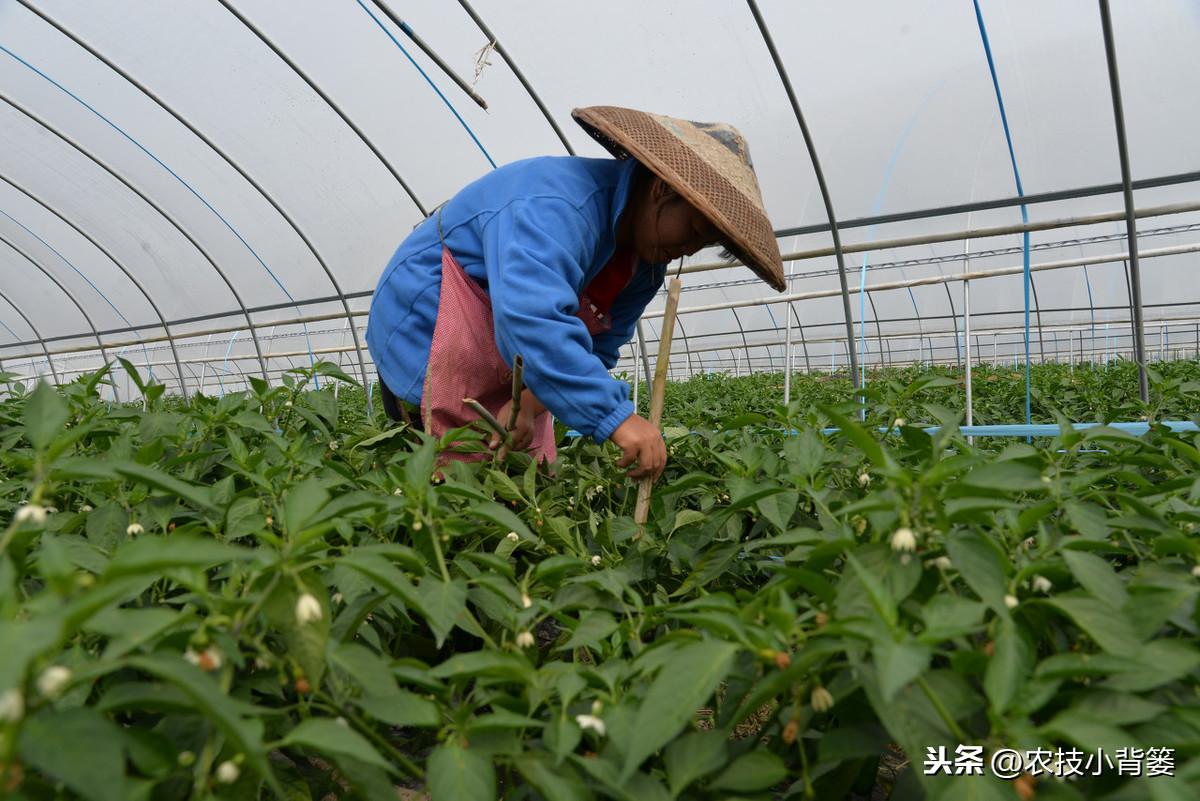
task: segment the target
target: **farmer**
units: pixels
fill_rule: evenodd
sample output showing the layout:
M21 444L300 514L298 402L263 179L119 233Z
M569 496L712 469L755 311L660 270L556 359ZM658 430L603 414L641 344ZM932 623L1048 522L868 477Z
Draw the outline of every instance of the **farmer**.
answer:
M370 307L367 344L378 370L384 406L392 420L419 418L426 431L437 436L479 418L462 400L474 397L502 423L510 416L513 357L523 356L525 386L517 419L510 432L512 446L552 462L556 454L551 415L598 442L609 438L624 452L619 462L635 478L660 475L667 457L660 430L634 412L626 383L608 375L642 312L663 283L668 262L719 243L778 291L784 288L781 259L743 137L729 125L690 122L617 107L576 108L573 118L617 158L538 157L505 165L468 185L414 229L399 247L380 278Z

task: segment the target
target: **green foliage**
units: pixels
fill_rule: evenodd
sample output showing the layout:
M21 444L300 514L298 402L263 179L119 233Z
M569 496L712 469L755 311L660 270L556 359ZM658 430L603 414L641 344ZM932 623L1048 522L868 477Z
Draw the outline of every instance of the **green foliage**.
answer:
M329 364L315 371L342 385L309 391L313 370L300 370L282 386L180 403L138 380L144 403L112 407L98 398L99 375L57 389L9 385L0 428L0 612L0 788L22 799L393 798L397 784L420 788L437 801L485 799L845 799L870 796L884 744L897 743L916 768L876 790L897 798L1017 798L1011 784L977 777L924 777L919 768L928 746L1176 748L1177 778L1125 779L1114 772L1037 786L1045 798L1190 798L1200 792L1200 651L1196 644L1200 437L1155 426L1142 438L1101 427L1031 442L968 441L958 432L959 385L940 372L899 371L872 384L867 421L858 423L846 388L817 378L797 379L795 403L779 409L772 377L696 379L668 390L670 467L654 490L650 523L641 532L631 518L637 488L617 471L613 446L565 442L553 473L516 453L505 462L438 463L440 442L366 414L361 390ZM1095 371L1039 368L1040 408L1079 419L1185 418L1199 410L1188 364L1156 372L1153 404L1140 407ZM976 420L1012 423L1024 402L1019 379L980 369ZM898 417L942 424L937 435L891 424ZM484 432L464 431L456 448L480 450Z

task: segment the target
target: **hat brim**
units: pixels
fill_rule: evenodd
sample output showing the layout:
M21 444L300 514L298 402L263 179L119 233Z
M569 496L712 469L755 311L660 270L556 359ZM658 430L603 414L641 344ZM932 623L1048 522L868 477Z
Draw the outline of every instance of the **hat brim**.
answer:
M782 292L786 287L780 253L769 219L723 175L645 112L610 106L592 106L573 110L572 116L588 133L617 158L634 158L665 181L717 227L730 251L774 289Z

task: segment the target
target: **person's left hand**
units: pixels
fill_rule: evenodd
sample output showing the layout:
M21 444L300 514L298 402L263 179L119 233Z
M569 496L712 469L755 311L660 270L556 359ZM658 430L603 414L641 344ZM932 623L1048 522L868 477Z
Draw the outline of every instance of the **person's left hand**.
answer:
M521 407L514 425L509 430L512 450L522 451L527 450L532 443L535 431L535 419L545 408L527 388L522 395ZM499 459L505 459L509 448L504 447L499 433L493 433L489 441L489 448L493 450L499 449ZM496 417L502 424L507 422L512 404L510 399L500 409Z

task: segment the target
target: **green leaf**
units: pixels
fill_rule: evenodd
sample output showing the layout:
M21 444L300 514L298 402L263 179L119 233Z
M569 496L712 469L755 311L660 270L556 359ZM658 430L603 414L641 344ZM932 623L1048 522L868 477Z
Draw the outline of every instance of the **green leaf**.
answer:
M325 656L330 628L330 608L325 586L314 576L310 574L299 578L303 585L298 587L296 581L286 580L277 584L264 605L264 614L274 629L282 634L288 656L295 661L314 689L319 689L325 670ZM306 593L316 598L321 608L321 617L302 624L297 618L296 611L299 598Z
M698 510L690 509L682 509L676 513L673 524L668 532L670 534L683 527L700 523L708 519L708 515Z
M929 647L915 641L895 642L888 638L875 644L875 657L877 665L881 692L885 702L890 703L902 688L920 676L928 666L933 652Z
M456 654L427 672L435 678L466 678L483 675L526 683L532 683L534 679L534 672L528 661L523 657L513 654L496 651L477 651Z
M574 630L570 639L565 645L561 646L559 650L569 650L582 647L593 647L601 640L609 636L617 629L619 624L610 613L601 610L586 612Z
M1045 736L1055 738L1065 738L1086 750L1094 753L1101 748L1109 755L1115 754L1118 749L1127 748L1135 741L1128 733L1119 728L1092 717L1075 709L1067 709L1042 726L1039 731Z
M1123 583L1106 560L1093 554L1077 550L1063 550L1063 556L1076 580L1092 595L1096 598L1118 608L1124 605L1129 597Z
M35 389L27 398L23 414L25 433L29 440L36 450L45 451L62 431L69 417L69 412L67 404L58 391L45 382L40 381Z
M251 559L255 556L253 551L211 540L176 534L168 536L156 536L142 535L133 541L117 549L104 574L106 579L129 575L143 575L181 567L192 567L203 568L218 564Z
M314 478L309 478L286 490L283 502L283 524L286 530L293 534L300 532L328 501L330 496L323 482Z
M665 750L664 759L672 797L678 797L692 782L720 768L726 761L727 738L724 732L717 730L690 732L670 743Z
M1019 461L999 461L986 463L971 470L960 479L964 485L1007 492L1044 491L1046 487L1041 480L1041 473L1035 468Z
M59 712L48 710L27 720L21 728L18 746L22 760L32 767L60 781L90 801L124 801L127 796L120 729L93 709L77 708Z
M478 750L466 749L457 743L451 742L435 748L429 758L426 777L432 801L495 801L497 795L495 769L490 758Z
M767 789L783 781L788 775L787 767L779 756L769 751L755 750L742 755L732 763L710 783L711 789L738 792L754 792Z
M246 755L248 764L259 773L278 794L280 789L268 764L262 743L263 723L258 719L242 717L242 710L238 703L223 693L214 680L196 667L185 661L182 657L159 653L128 658L126 664L135 669L144 671L170 683L187 695L202 714L214 723L236 749Z
M853 553L847 551L846 560L851 566L855 576L866 591L873 608L889 627L894 627L898 620L895 602L891 595L879 579L863 566Z
M460 614L465 610L468 590L466 583L461 579L454 579L447 582L432 576L425 576L417 587L417 594L426 617L426 621L435 636L437 647L441 647L449 633L453 629Z
M537 542L538 538L528 527L523 520L510 509L496 502L479 503L469 509L469 513L475 516L480 517L496 525L503 534L509 531L515 531L521 539L530 542Z
M625 760L622 772L622 782L628 780L644 760L676 736L692 718L696 710L708 700L729 669L738 646L726 642L705 640L680 647L662 668L638 708L631 738L625 747Z
M516 757L515 764L519 772L548 801L588 801L593 798L592 792L571 767L555 763L539 752L526 752Z
M1137 655L1140 645L1140 639L1131 624L1125 616L1106 602L1089 597L1075 596L1059 596L1045 602L1065 613L1104 650L1117 656L1133 657Z
M1001 617L1009 617L1009 612L1003 600L1006 594L1005 569L1003 559L992 544L985 539L983 534L972 531L954 531L946 538L946 549L955 568L974 592Z
M310 748L332 757L347 756L386 771L391 771L391 766L376 750L365 737L348 727L328 718L309 718L290 731L282 741L281 745L297 745Z
M359 706L372 717L382 722L395 726L435 728L442 724L438 707L434 702L406 690L397 690L385 696L364 695L358 702Z
M994 641L994 652L988 664L984 679L984 688L993 710L998 714L1003 714L1017 696L1021 687L1034 664L1035 656L1033 649L1016 624L1009 617L1000 621L999 630Z

